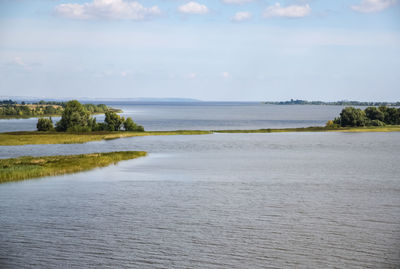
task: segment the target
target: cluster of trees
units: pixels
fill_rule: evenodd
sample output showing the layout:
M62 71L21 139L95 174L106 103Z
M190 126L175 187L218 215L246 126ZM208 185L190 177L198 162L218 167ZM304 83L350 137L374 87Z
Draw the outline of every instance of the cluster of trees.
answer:
M332 121L328 121L327 127L346 127L369 126L373 126L396 125L400 125L400 108L391 107L383 106L378 107L368 107L364 110L358 109L360 108L348 107L344 108L340 114L340 116Z
M107 106L104 104L100 104L96 105L92 104L82 104L88 112L92 114L99 113L104 113L109 110L111 110L115 112L122 112L122 111L117 109L111 108ZM51 105L60 106L63 108L65 108L67 104L67 102L51 101L45 101L42 100L33 104L42 105Z
M14 104L12 105L6 105L0 106L0 116L10 116L23 117L38 116L55 115L59 115L63 112L63 108L59 106L53 106L49 105L45 106L33 105L20 105Z
M400 102L371 102L349 101L337 101L333 102L313 101L301 100L297 99L297 100L292 99L288 101L276 101L278 102L270 101L264 103L266 104L287 105L329 105L348 106L400 106Z
M10 105L17 104L17 102L10 99L11 100L0 100L0 105Z
M11 100L4 100L0 102L0 117L27 117L44 116L48 116L61 115L63 112L67 104L66 102L48 101L40 101L36 103L28 104L21 102L21 104ZM107 107L105 104L100 104L96 105L92 104L83 104L84 108L91 114L101 113L105 113L107 111L122 112L119 110Z
M118 131L122 130L129 131L137 131L139 132L144 131L143 127L133 122L132 118L128 117L127 119L121 117L114 111L109 109L105 111L105 121L101 123L97 123L95 118L91 117L91 112L83 105L77 101L73 100L66 103L64 110L63 109L61 120L57 122L55 128L51 118L39 118L37 125L37 131L50 131L55 130L59 132L80 132L103 131Z

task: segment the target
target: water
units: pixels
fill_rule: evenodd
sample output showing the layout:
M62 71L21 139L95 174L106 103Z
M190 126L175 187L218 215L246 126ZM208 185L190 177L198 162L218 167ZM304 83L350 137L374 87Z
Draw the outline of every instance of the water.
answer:
M221 102L213 103L207 102L189 103L139 103L131 102L129 103L109 103L108 105L116 108L120 108L125 112L120 115L127 117L132 117L134 121L144 126L146 130L152 131L165 130L191 130L244 129L277 128L319 126L323 126L327 121L337 117L343 107L339 106L286 105L288 106L268 105L257 103L245 103ZM36 130L37 118L19 119L0 120L0 132L25 131ZM104 115L96 115L97 120L100 122L104 120ZM60 117L53 117L54 122L58 121Z
M145 150L149 152L148 157L122 162L117 165L78 174L38 179L0 185L0 268L267 268L400 268L400 156L400 133L273 133L269 134L222 134L187 136L136 137L74 145L41 145L0 147L0 157L15 157L23 155L50 155L122 150Z

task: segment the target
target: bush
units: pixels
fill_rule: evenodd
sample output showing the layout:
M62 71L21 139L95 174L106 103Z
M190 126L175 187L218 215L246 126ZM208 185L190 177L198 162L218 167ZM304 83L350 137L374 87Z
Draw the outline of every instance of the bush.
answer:
M74 125L70 127L65 131L70 132L77 132L81 133L82 132L91 132L92 130L90 126L84 126Z
M385 126L385 123L379 120L373 120L371 121L370 121L369 125L372 126Z
M334 121L330 120L326 123L326 126L324 127L331 128L338 128L339 126L339 124Z
M110 131L118 131L121 129L123 122L124 124L125 119L120 117L119 115L114 112L109 110L105 114L105 122L107 125L107 129Z
M125 131L132 131L143 132L144 130L143 126L139 125L133 122L132 118L128 117L123 123Z
M96 131L106 131L108 130L107 125L106 123L100 122L102 123L97 123L93 129L91 130Z
M54 130L53 122L52 122L51 118L39 118L36 126L38 131L50 131Z

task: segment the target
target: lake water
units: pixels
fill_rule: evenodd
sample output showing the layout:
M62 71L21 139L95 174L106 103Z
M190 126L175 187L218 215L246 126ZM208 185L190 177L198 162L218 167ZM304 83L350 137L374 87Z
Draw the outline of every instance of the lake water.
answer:
M290 105L286 106L268 105L257 103L210 102L186 103L132 103L109 103L108 105L116 108L120 108L125 112L120 115L127 117L132 117L134 121L144 126L146 130L150 131L165 130L188 130L247 129L274 128L321 126L325 125L326 121L338 116L343 107L339 106L316 106ZM31 118L29 119L18 119L0 120L0 132L23 131L36 130L37 118ZM98 121L104 121L104 115L95 115ZM60 117L53 117L54 122L58 121Z
M0 185L0 268L331 268L400 268L400 133L273 133L269 134L221 134L185 136L136 137L74 145L40 145L0 147L0 157L15 157L25 155L52 155L124 150L145 150L149 152L148 157L122 162L117 165L78 174L44 178ZM265 122L264 116L255 117L252 110L246 120L246 108L239 114L234 108L221 105L210 109L216 114L213 121L209 109L195 107L177 114L178 107L171 112L166 104L164 111L141 110L143 122L160 122L159 129L163 129L162 122L178 128L178 115L197 117L194 121L209 118L201 128L212 129L227 115L235 129L240 126L266 127L255 122ZM310 107L317 115L297 111L293 116L295 123L289 123L291 107L281 113L282 107L276 105L275 121L284 126L310 121L321 122L336 116L332 107Z

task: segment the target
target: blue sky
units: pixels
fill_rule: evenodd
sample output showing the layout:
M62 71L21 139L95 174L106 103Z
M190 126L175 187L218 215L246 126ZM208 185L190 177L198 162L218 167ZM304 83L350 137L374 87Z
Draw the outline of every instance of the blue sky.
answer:
M194 98L205 100L239 100L244 101L301 99L314 100L356 100L391 101L400 100L400 4L398 0L289 0L285 1L251 0L206 0L202 1L164 0L79 0L0 0L0 96L87 97L115 98L154 97L171 97Z

